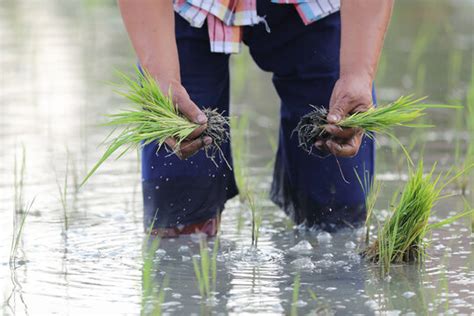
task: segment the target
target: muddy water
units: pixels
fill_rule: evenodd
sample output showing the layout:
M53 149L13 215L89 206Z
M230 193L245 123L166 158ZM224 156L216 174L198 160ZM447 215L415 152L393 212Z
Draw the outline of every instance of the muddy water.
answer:
M97 147L109 130L96 126L105 120L101 115L125 105L104 82L113 80L113 69L130 70L135 61L113 1L1 0L0 5L0 284L4 314L138 314L146 298L142 297L143 242L139 166L137 156L131 153L119 161L106 163L85 188L77 191L77 183L102 152ZM425 264L393 267L388 277L381 277L377 268L361 260L356 254L362 232L349 229L332 235L296 228L269 201L263 201L264 214L258 251L250 249L250 211L236 200L228 202L222 225L215 300L202 303L196 284L191 258L200 251L195 238L163 240L153 262L153 286L158 288L165 276L169 277L163 308L166 313L186 314L231 313L287 314L291 312L294 277L299 273L301 277L299 296L293 310L301 314L433 313L474 314L474 281L470 220L464 219L433 233L431 247ZM380 102L411 92L429 96L435 102L463 102L471 76L473 45L473 1L398 1L377 81ZM257 70L247 54L233 59L233 113L251 113L249 167L262 191L268 188L272 155L271 139L276 135L278 103L268 75ZM439 128L414 133L398 130L405 145L414 144L415 159L423 152L428 165L438 161L441 170L455 164L454 146L459 142L462 158L467 139L453 112L430 112L430 118ZM386 213L392 194L406 178L400 152L393 148L388 140L380 138L377 169L384 186L377 207L381 215ZM14 223L21 221L21 214L15 214L14 165L21 166L23 147L25 154L24 183L20 190L22 206L34 201L26 221L15 261L9 262ZM455 196L437 204L435 217L441 219L463 208L462 198ZM63 206L59 187L63 187L67 173L67 204ZM244 219L242 227L238 228L239 216ZM467 199L472 201L473 196L468 189ZM316 294L316 300L311 297L310 290ZM453 185L450 190L459 193Z

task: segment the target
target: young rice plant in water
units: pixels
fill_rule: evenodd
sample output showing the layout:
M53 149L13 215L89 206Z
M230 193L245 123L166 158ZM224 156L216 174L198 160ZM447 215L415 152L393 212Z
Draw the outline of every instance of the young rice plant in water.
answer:
M81 185L87 181L105 160L118 150L121 149L118 159L129 150L156 142L161 147L167 138L174 138L179 146L199 125L190 121L181 115L172 98L171 92L167 94L163 93L154 78L147 72L141 72L138 68L136 72L138 79L133 78L123 73L118 73L123 83L117 92L131 102L130 108L109 116L110 121L103 125L122 129L118 134L112 132L106 140L110 140L108 147L102 156L87 175ZM205 148L207 156L214 161L217 154L225 161L220 145L228 141L229 137L228 128L229 122L217 110L208 108L203 110L208 118L207 129L203 132L202 137L208 136L212 138L213 143Z
M251 231L252 247L258 248L257 247L260 233L260 229L262 222L262 213L261 206L258 201L256 201L253 191L248 191L247 194L247 199L248 203L251 213L252 224ZM262 198L261 196L257 198Z
M423 161L420 161L416 169L409 172L409 179L402 192L401 196L390 217L384 224L379 232L376 240L363 251L362 255L375 262L379 263L387 272L391 263L399 263L417 261L422 261L426 245L424 238L431 230L453 222L459 218L472 212L464 212L439 222L430 225L428 222L433 206L442 198L441 191L450 183L459 177L460 173L456 174L450 179L446 179L447 175L443 176L441 174L434 177L434 166L429 173L425 175L423 173Z
M207 243L204 238L200 238L200 253L199 258L195 257L192 258L195 275L199 291L202 298L211 298L213 293L216 289L217 269L217 255L219 247L219 239L220 238L216 237L214 243L212 254L210 256L209 253Z
M160 239L152 237L151 234L152 228L154 224L154 219L153 222L150 226L149 231L144 241L142 253L143 262L142 273L142 301L141 303L142 315L162 315L162 305L165 300L165 293L164 288L168 286L169 280L168 276L165 277L158 289L154 286L155 282L155 276L154 269L156 265L154 261L156 252L159 248L160 243Z

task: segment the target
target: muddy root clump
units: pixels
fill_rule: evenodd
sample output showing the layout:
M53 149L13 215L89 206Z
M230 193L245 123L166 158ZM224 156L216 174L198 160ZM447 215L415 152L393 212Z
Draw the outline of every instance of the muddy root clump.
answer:
M328 112L326 108L322 107L318 107L312 106L314 110L307 114L303 116L300 120L298 124L293 132L296 132L298 136L298 146L308 153L312 153L313 148L316 141L321 140L327 140L330 135L325 131L324 127L327 123L326 119Z
M217 165L215 160L217 156L224 160L230 169L230 165L226 159L220 145L227 143L230 139L229 126L229 119L225 117L215 109L207 108L203 110L208 119L207 127L202 136L207 136L211 137L213 141L210 145L205 147L206 156L210 159Z

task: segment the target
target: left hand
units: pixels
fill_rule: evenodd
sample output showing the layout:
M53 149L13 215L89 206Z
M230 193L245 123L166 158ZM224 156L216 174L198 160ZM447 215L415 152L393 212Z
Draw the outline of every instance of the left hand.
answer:
M337 156L344 157L352 157L357 154L361 144L363 132L360 128L341 128L335 124L340 121L346 116L358 112L364 112L372 107L372 80L369 76L354 75L341 76L336 83L331 96L329 107L329 112L327 118L328 124L325 129L331 136L327 141L316 141L315 146L319 149L325 149Z

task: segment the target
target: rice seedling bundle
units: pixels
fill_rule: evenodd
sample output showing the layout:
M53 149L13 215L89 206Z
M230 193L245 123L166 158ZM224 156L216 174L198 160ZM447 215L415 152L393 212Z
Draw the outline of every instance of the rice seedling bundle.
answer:
M150 74L136 69L137 79L123 73L119 73L122 82L117 93L131 102L130 108L115 114L109 115L110 121L103 125L115 128L106 140L110 142L107 149L82 182L81 186L89 179L105 160L118 150L122 149L117 159L131 149L157 142L160 148L168 138L174 138L178 146L190 136L190 135L199 125L190 121L182 115L173 101L171 93L166 94L162 92L158 84ZM203 137L208 136L212 138L213 143L205 148L207 157L213 160L218 153L225 160L219 145L227 142L229 138L228 127L229 123L228 119L222 116L217 110L207 108L202 111L208 118L207 129L200 135ZM118 134L114 133L117 128L123 128Z
M365 112L357 112L342 119L337 125L342 128L359 128L370 137L370 133L379 133L394 137L392 130L395 126L414 127L428 127L431 125L421 124L413 124L412 121L426 114L425 110L432 108L458 108L455 106L427 104L421 103L425 98L415 99L411 96L402 96L397 100L385 106L373 107ZM298 134L299 147L311 154L315 142L319 140L327 140L331 135L324 129L328 125L327 118L328 110L325 108L312 106L314 110L303 116L294 131Z
M431 230L453 222L461 217L473 213L470 211L461 213L444 220L431 224L428 222L433 207L437 201L446 196L441 196L441 191L462 173L459 173L449 179L442 175L434 176L434 166L428 174L423 175L423 163L421 160L416 169L410 171L409 178L391 215L378 233L377 239L362 252L363 256L376 263L381 263L384 268L388 269L391 263L400 263L418 261L422 260L426 246L425 237Z

